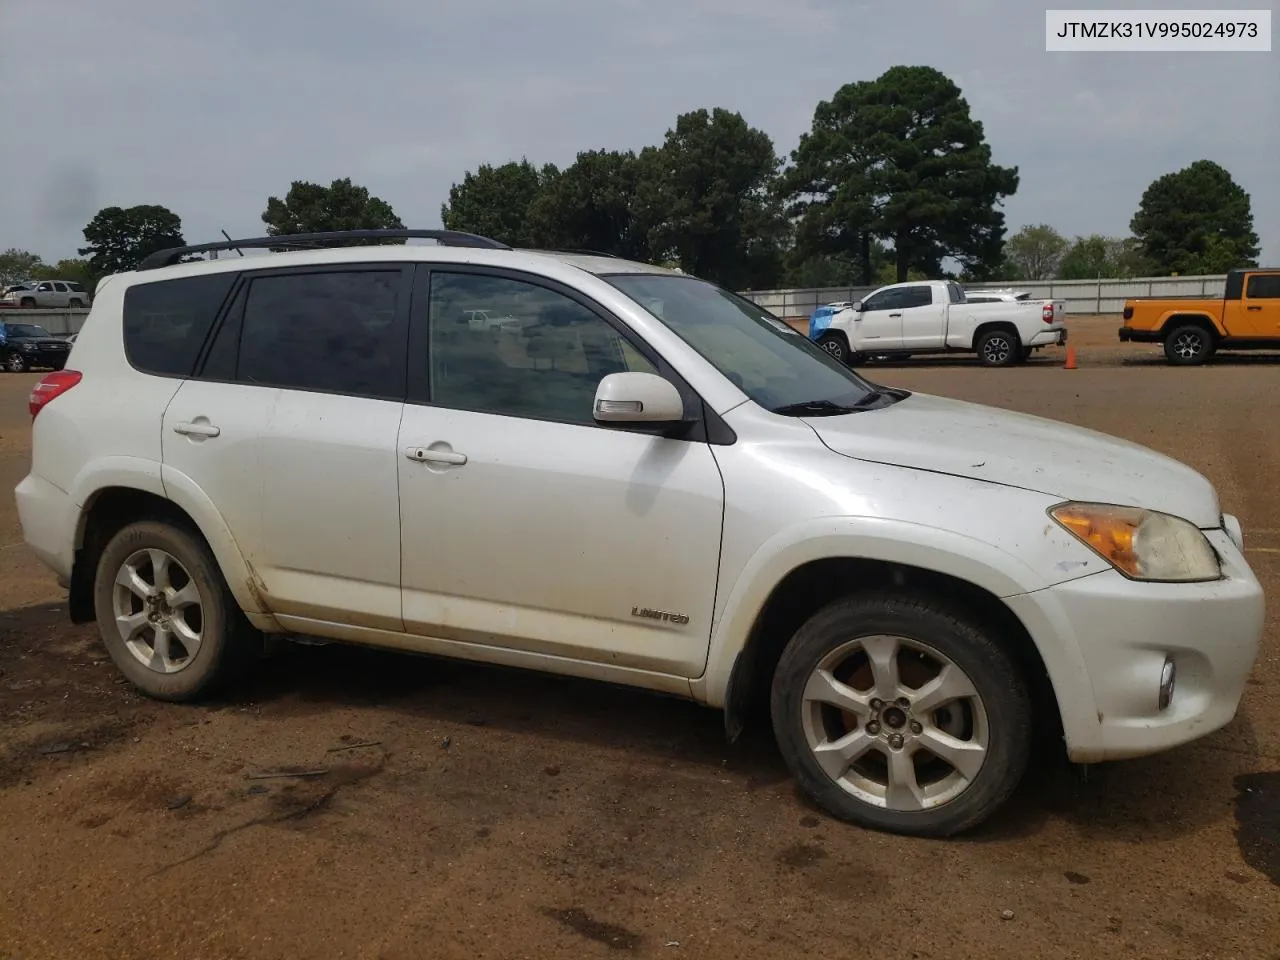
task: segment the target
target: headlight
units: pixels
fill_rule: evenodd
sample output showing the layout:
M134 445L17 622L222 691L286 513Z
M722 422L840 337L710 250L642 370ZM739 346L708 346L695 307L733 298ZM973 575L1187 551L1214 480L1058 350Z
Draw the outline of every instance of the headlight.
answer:
M1068 531L1114 566L1122 574L1135 580L1177 582L1217 580L1221 578L1221 566L1217 554L1203 533L1191 523L1178 517L1137 508L1091 503L1064 503L1050 510L1050 515Z

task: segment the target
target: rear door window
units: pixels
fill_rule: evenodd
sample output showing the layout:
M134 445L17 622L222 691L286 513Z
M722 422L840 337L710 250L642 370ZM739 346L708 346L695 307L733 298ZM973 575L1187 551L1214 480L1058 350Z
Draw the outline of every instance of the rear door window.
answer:
M204 373L205 378L233 380L245 384L403 401L407 331L407 269L389 268L275 273L250 279L215 339Z

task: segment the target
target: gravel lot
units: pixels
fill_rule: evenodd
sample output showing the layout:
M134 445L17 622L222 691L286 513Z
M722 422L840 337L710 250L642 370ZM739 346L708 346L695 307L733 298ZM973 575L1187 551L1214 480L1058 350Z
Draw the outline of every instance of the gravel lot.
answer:
M914 841L859 831L832 821L800 801L765 730L726 747L719 714L689 704L585 683L363 650L287 646L230 700L191 708L144 701L123 685L92 630L68 624L63 593L23 547L11 494L0 497L0 958L225 958L718 957L1067 958L1280 958L1280 635L1274 610L1280 591L1280 419L1274 415L1279 356L1226 357L1202 369L1167 368L1155 349L1115 343L1116 318L1070 320L1080 369L1062 370L1062 350L1045 351L1025 368L982 370L971 359L915 360L872 368L872 378L888 383L1058 418L1129 438L1180 458L1207 474L1244 525L1249 557L1273 600L1265 646L1235 723L1195 745L1157 757L1076 771L1055 757L1041 757L1005 814L972 836L947 842ZM11 491L29 465L28 375L0 375L0 484ZM264 778L283 769L317 775Z

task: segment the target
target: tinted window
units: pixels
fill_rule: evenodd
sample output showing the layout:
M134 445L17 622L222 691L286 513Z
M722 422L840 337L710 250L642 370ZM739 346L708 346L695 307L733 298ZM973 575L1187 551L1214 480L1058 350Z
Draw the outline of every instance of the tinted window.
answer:
M50 282L43 282L38 285L37 290L40 292L50 292L54 289Z
M932 288L925 286L903 288L900 306L906 308L932 305Z
M956 304L964 302L965 298L965 294L962 288L954 282L951 282L947 285L950 304Z
M13 324L7 324L7 332L9 336L21 338L44 338L53 336L46 329L38 325L21 323Z
M1270 275L1253 275L1248 278L1246 296L1251 299L1280 299L1280 273Z
M863 312L895 309L902 306L902 288L886 290L874 295L864 302Z
M124 344L127 358L136 369L149 373L185 377L192 373L198 354L236 275L229 272L132 285L125 293L123 309Z
M68 282L66 285L71 292L84 292L84 288L80 283L76 282Z
M67 292L68 288L66 284L59 282L55 282L54 285L55 290L59 292Z
M251 282L245 302L235 378L241 382L305 390L402 400L405 346L398 317L402 275L400 270L321 272L260 277Z
M595 390L603 377L614 372L656 372L655 368L608 323L582 305L555 291L526 282L491 276L433 273L429 303L430 401L449 407L512 416L592 425Z

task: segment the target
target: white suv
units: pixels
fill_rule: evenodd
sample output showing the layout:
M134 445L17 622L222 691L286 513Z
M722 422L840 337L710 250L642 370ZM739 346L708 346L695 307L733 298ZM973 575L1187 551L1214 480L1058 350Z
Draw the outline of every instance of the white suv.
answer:
M314 248L315 237L278 237L170 250L103 284L67 364L33 389L33 468L15 491L26 541L69 587L72 620L97 622L115 664L144 693L167 700L194 700L251 663L265 633L345 641L544 670L649 688L724 709L732 737L755 704L768 704L780 750L806 794L836 817L884 830L940 837L972 827L998 809L1022 776L1037 718L1060 735L1072 760L1091 762L1157 752L1205 735L1231 721L1261 640L1264 596L1242 553L1242 531L1201 475L1145 448L1064 424L872 384L746 299L686 274L606 257L509 249L490 240L440 231L377 231L326 235L335 240L431 237L438 243ZM313 249L177 264L187 252L296 245ZM503 328L472 324L478 310L515 320Z

